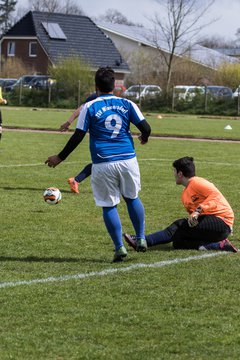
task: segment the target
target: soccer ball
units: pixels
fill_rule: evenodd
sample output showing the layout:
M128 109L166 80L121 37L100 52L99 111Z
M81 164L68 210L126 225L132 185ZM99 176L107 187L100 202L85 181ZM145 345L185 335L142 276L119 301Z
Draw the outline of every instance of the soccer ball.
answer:
M45 190L43 194L44 200L46 202L51 205L53 205L58 204L61 200L62 196L60 191L59 189L54 187L50 187Z

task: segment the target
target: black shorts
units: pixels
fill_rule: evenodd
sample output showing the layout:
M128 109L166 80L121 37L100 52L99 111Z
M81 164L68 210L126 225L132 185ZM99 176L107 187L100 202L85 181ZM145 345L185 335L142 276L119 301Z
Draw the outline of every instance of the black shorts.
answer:
M214 242L218 242L227 238L231 232L230 227L221 219L213 215L203 215L198 218L199 222L197 226L193 227L189 227L187 219L181 219L177 220L171 225L170 225L169 229L173 228L174 229L172 237L173 247L176 249L198 249L200 245L208 244Z

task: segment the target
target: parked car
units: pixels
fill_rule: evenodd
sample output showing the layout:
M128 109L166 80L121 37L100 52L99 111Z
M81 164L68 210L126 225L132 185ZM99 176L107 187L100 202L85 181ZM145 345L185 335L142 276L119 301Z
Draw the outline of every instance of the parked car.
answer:
M174 96L178 99L187 100L185 101L190 101L195 97L198 95L203 95L205 92L204 87L200 86L196 86L194 85L190 86L186 85L178 85L174 87Z
M46 75L47 76L39 76L32 79L27 85L28 88L30 89L34 89L43 90L47 89L55 83L55 80L51 79L50 76Z
M207 94L213 97L213 98L224 99L231 99L233 98L233 94L232 89L228 87L222 86L210 85L212 86L207 86L206 89Z
M135 100L139 100L139 98L144 98L151 97L153 98L161 94L162 91L160 86L154 85L131 85L125 92L124 90L123 97L124 97Z
M0 78L0 86L2 89L2 91L6 91L5 90L7 86L11 86L18 80L15 78Z
M24 88L25 88L29 87L29 83L34 79L36 79L42 77L42 75L25 75L21 77L20 77L14 84L5 88L5 91L9 92L20 87L20 85Z

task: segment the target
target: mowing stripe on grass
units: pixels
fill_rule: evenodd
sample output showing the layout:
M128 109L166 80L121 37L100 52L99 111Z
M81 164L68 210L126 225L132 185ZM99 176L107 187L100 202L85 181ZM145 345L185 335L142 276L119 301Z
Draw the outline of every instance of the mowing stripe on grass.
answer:
M210 253L187 257L188 258L177 258L170 260L147 264L141 263L131 265L127 267L117 268L112 268L98 272L82 273L57 277L52 277L27 280L11 282L4 282L0 283L0 288L14 287L18 286L27 285L27 286L40 283L45 283L60 282L72 280L86 279L86 278L110 275L116 273L125 272L137 269L150 268L158 268L163 267L169 265L182 263L187 262L194 260L198 260L229 254L226 252L217 252L215 253Z

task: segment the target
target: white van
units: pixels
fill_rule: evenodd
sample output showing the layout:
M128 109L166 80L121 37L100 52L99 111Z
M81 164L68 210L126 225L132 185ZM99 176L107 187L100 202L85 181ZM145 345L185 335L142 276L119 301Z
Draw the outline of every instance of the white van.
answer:
M206 92L205 91L203 86L191 86L179 85L174 87L174 97L180 99L187 100L185 101L190 101L197 95L202 95Z
M133 85L129 87L123 94L124 97L137 100L140 98L145 98L149 97L153 98L161 94L162 91L160 86L154 85Z

